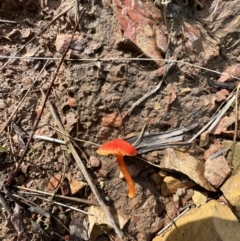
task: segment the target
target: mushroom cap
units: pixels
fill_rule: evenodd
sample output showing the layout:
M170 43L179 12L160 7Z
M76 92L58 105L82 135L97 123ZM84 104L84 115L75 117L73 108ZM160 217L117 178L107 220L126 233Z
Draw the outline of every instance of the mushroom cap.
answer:
M97 151L98 154L103 155L111 155L109 154L115 155L119 154L123 156L125 155L129 156L133 156L137 154L137 152L135 148L129 143L121 139L116 139L108 142L99 147L99 148Z

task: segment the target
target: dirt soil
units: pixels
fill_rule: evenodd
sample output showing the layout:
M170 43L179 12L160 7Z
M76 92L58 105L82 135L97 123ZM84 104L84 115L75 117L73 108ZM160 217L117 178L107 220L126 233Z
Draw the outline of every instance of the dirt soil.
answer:
M227 1L173 1L181 10L177 18L166 18L166 26L163 19L155 25L163 27L169 43L167 49L158 50L164 58L181 61L167 65L170 69L165 71L165 77L159 90L134 108L130 114L126 115L133 104L144 95L155 88L162 81L161 66L154 60L137 61L130 58L148 58L145 49L125 40L119 24L114 1L79 1L80 15L80 22L75 34L75 43L65 58L75 60L64 60L49 97L67 132L73 137L99 144L117 138L124 138L139 134L146 123L145 131L149 133L158 133L184 126L197 120L199 123L198 127L186 135L186 141L190 138L207 123L219 106L215 101L214 96L218 89L210 86L208 80L218 80L219 74L198 66L221 72L227 67L239 63L240 40L240 4L239 0ZM1 155L0 172L0 187L6 184L23 152L36 120L40 113L44 100L41 89L46 93L53 78L63 52L62 41L73 33L76 22L75 6L65 13L59 14L71 5L71 1L35 1L1 0L0 5L0 55L11 56L15 54L23 59L14 59L6 65L8 59L0 58L1 79L0 84L0 111L1 144L9 151ZM124 159L136 184L136 196L130 200L127 196L128 188L125 180L119 177L119 169L114 157L103 157L96 154L97 146L87 142L77 142L80 149L79 154L106 204L110 205L128 217L128 221L123 229L127 240L151 240L177 213L170 197L163 197L158 186L152 177L161 170L134 157ZM24 227L30 240L69 240L69 227L78 212L29 196L23 196L15 186L22 186L48 192L48 180L56 174L69 173L80 181L85 181L80 169L66 148L52 142L33 140L25 157L19 172L8 188L11 192L19 194L60 218L60 214L65 217L60 221L65 224L66 230L54 218L47 224L40 221L44 233L32 229L40 215L23 213ZM46 106L35 134L60 139L64 138L56 131L58 127L48 108ZM1 240L25 240L6 218L1 213ZM155 151L139 156L152 163L159 164L163 151ZM72 196L89 200L97 201L87 186ZM99 236L96 240L118 240L116 234L112 231ZM34 86L14 115L14 111L34 82ZM86 210L88 205L72 203L66 200L67 204ZM39 57L51 58L38 79L36 79L47 60ZM13 113L12 122L3 130L4 124ZM161 13L160 1L156 1L155 10ZM8 200L11 209L15 207L14 200ZM14 125L20 128L25 134L19 134ZM87 216L83 216L80 220L88 220ZM17 23L8 22L3 20L14 21ZM125 4L129 1L119 1ZM24 138L21 142L19 135ZM87 240L83 238L74 240ZM41 32L48 25L47 29Z

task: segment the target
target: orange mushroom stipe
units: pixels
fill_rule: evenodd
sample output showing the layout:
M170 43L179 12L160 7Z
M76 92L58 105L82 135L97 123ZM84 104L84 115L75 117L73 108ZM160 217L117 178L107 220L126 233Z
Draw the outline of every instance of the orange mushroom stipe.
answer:
M125 165L123 158L123 156L127 155L128 156L133 156L137 154L137 152L135 148L132 145L125 141L121 139L116 139L106 143L99 147L99 149L97 151L98 154L103 155L109 155L111 154L116 156L119 167L125 178L128 184L129 188L128 197L132 198L135 194L135 186L134 182L131 177Z

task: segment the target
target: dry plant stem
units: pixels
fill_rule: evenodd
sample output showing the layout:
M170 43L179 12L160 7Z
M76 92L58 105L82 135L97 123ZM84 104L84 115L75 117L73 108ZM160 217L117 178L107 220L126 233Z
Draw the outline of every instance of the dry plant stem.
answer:
M69 197L61 195L56 194L55 197L61 199L69 201L79 202L80 203L84 203L90 205L97 205L95 206L99 205L95 202L79 198L73 197ZM26 192L23 194L39 195L39 194L48 196L52 196L52 193L49 193L41 191L28 188L20 186L16 186L14 187L20 189L25 190L30 192Z
M43 105L40 111L40 113L33 128L32 133L31 133L27 143L26 146L26 147L19 161L19 164L15 171L13 172L8 181L8 185L10 185L13 179L18 171L19 167L20 167L22 162L23 162L24 158L27 153L31 142L34 134L40 121L44 109L48 98L50 94L52 88L56 79L60 68L66 55L70 45L75 33L80 20L81 19L79 19L72 34L71 38L66 48L58 65L57 69L55 73L48 89L44 100Z
M0 192L0 202L3 210L4 209L6 211L7 215L7 217L5 218L9 219L10 219L10 218L12 214L11 208L10 207L3 196L2 195Z
M0 131L0 135L9 124L15 114L18 110L21 105L28 95L29 93L32 89L41 75L49 61L48 59L46 62L39 73L37 77L33 82L29 89L27 91L24 96L18 104L16 108L12 113L8 119L3 125Z
M52 203L65 207L71 209L82 213L87 215L94 216L94 215L89 213L77 208L58 202L54 201L52 201ZM51 201L49 199L41 197L36 197L42 200L44 200L48 202Z
M15 21L6 20L0 19L0 23L6 23L13 24L17 24L17 22Z
M238 108L239 108L238 104L239 92L240 84L238 84L237 91L236 90L235 105L235 127L234 132L233 143L231 149L230 164L230 166L232 166L234 154L236 143L237 132L238 126Z
M235 100L235 96L232 96L222 109L212 117L212 118L201 130L188 141L189 143L194 141L197 137L209 127L208 131L210 132L216 125L220 120L222 117L230 107L234 101Z
M103 210L105 214L107 219L111 225L114 229L120 240L123 240L124 235L115 222L109 210L103 201L95 185L94 185L90 175L89 174L86 169L85 166L79 156L74 146L71 142L70 138L66 136L64 136L64 141L65 141L75 160L84 176L86 180L97 200L99 204ZM50 111L52 115L55 120L58 127L62 132L67 134L65 131L63 126L55 112L53 106L48 100L47 104Z
M128 196L129 198L133 198L135 195L135 185L133 179L132 179L130 174L126 167L125 162L124 164L123 156L119 154L117 156L116 154L117 161L121 171L127 182L129 189Z
M211 132L220 121L222 117L223 117L226 112L231 106L234 102L235 100L235 96L232 96L228 102L226 104L219 112L211 126L209 127L208 131Z
M38 33L23 46L12 56L10 56L8 61L0 68L0 70L3 70L11 61L14 57L24 49L25 49L26 46L30 43L37 37L46 31L53 22L54 22L60 17L68 11L74 6L74 4L73 2L70 6L57 15L45 28Z
M174 222L175 222L188 211L189 211L190 208L189 207L183 211L180 215L175 218L174 219L174 220L167 225L160 231L157 233L159 235L169 228Z
M86 143L91 144L97 146L101 146L99 144L89 141L88 141L81 139L75 138L67 134L62 132L56 128L55 128L50 125L49 126L50 128L58 132L67 137L71 138L73 140ZM61 141L60 139L59 141ZM64 143L65 145L65 142Z

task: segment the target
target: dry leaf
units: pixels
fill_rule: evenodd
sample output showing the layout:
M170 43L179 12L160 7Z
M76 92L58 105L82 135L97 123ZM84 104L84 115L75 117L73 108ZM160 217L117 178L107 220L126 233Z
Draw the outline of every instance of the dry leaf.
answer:
M92 214L95 216L90 215L88 216L89 220L89 230L88 228L89 235L88 235L90 240L95 240L96 238L104 233L104 231L107 232L112 228L110 224L106 218L105 213L103 212L101 207L96 206L92 206L88 208L88 213ZM110 207L110 212L119 225L120 229L124 229L123 228L130 218L126 215L119 211L115 209L111 210L111 208Z
M152 59L156 59L155 61L159 66L163 65L162 61L156 60L163 58L161 53L158 49L166 50L167 43L167 39L166 35L156 22L161 22L161 15L160 11L157 11L153 4L150 0L144 1L144 5L141 1L134 1L134 6L131 0L120 1L118 0L114 0L113 2L121 28L123 32L124 37L129 40L137 46L141 51Z

